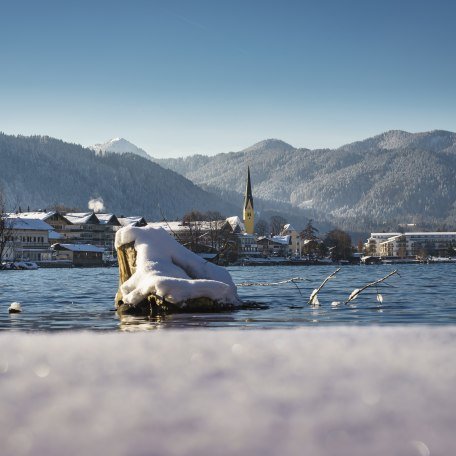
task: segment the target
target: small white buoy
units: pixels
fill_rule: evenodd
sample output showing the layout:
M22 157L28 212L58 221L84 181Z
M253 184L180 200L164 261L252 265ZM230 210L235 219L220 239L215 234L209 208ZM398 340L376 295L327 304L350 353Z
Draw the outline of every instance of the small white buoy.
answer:
M18 302L14 302L10 304L9 309L8 308L9 313L18 313L22 312L21 304Z

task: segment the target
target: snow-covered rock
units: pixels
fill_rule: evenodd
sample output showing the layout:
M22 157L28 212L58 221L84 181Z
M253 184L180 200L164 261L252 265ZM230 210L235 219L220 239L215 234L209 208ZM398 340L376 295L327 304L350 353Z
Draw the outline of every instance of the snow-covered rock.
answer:
M120 286L119 290L122 295L122 302L131 306L135 306L152 294L156 295L165 301L182 307L188 300L200 298L208 298L218 303L235 305L240 303L235 285L228 271L224 268L206 261L180 244L162 228L156 228L152 226L140 227L127 226L117 231L115 245L117 249L126 244L134 243L136 254L136 272Z

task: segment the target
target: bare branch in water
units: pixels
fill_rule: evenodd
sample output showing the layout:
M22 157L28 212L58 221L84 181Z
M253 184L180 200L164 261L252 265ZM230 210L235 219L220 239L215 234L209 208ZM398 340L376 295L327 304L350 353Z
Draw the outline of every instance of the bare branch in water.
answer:
M363 287L362 288L353 290L349 297L343 304L347 304L351 301L355 299L362 292L368 288L376 285L386 280L390 277L395 274L398 274L397 270L395 270L388 274L384 277L376 281L369 283Z
M292 283L296 284L296 282L301 282L310 280L305 278L300 277L297 277L289 279L283 281L275 282L242 282L238 284L236 284L237 287L258 286L272 286L284 284L288 283Z
M323 281L319 287L312 292L309 300L307 304L311 305L318 305L318 298L317 296L318 294L328 281L332 278L339 272L341 268L339 268L331 274Z

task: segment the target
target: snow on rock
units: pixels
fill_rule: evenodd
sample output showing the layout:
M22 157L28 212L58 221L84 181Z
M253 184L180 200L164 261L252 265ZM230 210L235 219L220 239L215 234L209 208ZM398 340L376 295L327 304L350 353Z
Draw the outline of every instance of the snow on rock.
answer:
M119 287L123 297L123 302L130 305L136 305L146 298L151 294L155 294L173 304L184 304L187 300L205 297L222 304L240 304L236 287L230 275L226 269L206 261L180 244L162 228L156 228L152 226L142 227L126 226L117 231L115 243L116 248L134 242L137 255L136 260L136 272Z

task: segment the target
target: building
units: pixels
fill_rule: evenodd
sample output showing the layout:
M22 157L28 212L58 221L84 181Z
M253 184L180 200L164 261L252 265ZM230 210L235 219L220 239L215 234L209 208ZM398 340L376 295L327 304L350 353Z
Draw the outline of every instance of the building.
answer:
M251 186L250 170L248 166L248 171L246 187L245 195L244 199L243 216L243 221L245 228L245 233L252 235L254 234L254 209L252 191Z
M57 243L52 246L52 248L55 253L55 259L71 261L74 266L79 267L100 267L103 263L103 255L104 249L102 248L87 244L67 244Z
M49 233L53 232L52 226L42 220L29 218L23 218L19 216L22 214L9 214L6 220L6 226L8 226L9 233L7 235L6 245L3 257L3 261L32 261L36 262L43 261L51 260L51 254L49 238Z
M398 232L392 232L390 233L371 233L371 235L367 241L364 245L365 253L372 256L380 256L381 254L380 248L380 244L385 241L393 237L402 234Z
M274 236L270 237L266 236L262 236L257 239L258 250L262 256L267 257L271 256L274 257L283 257L285 258L291 255L292 249L291 238L290 234L285 236Z
M392 236L380 243L379 250L381 256L404 258L409 257L423 257L432 256L443 257L450 256L456 246L456 232L412 232L408 233L398 234Z
M290 246L290 255L295 256L300 256L302 249L302 240L300 235L294 228L291 224L286 224L283 228L281 232L281 236L290 236L291 243Z

